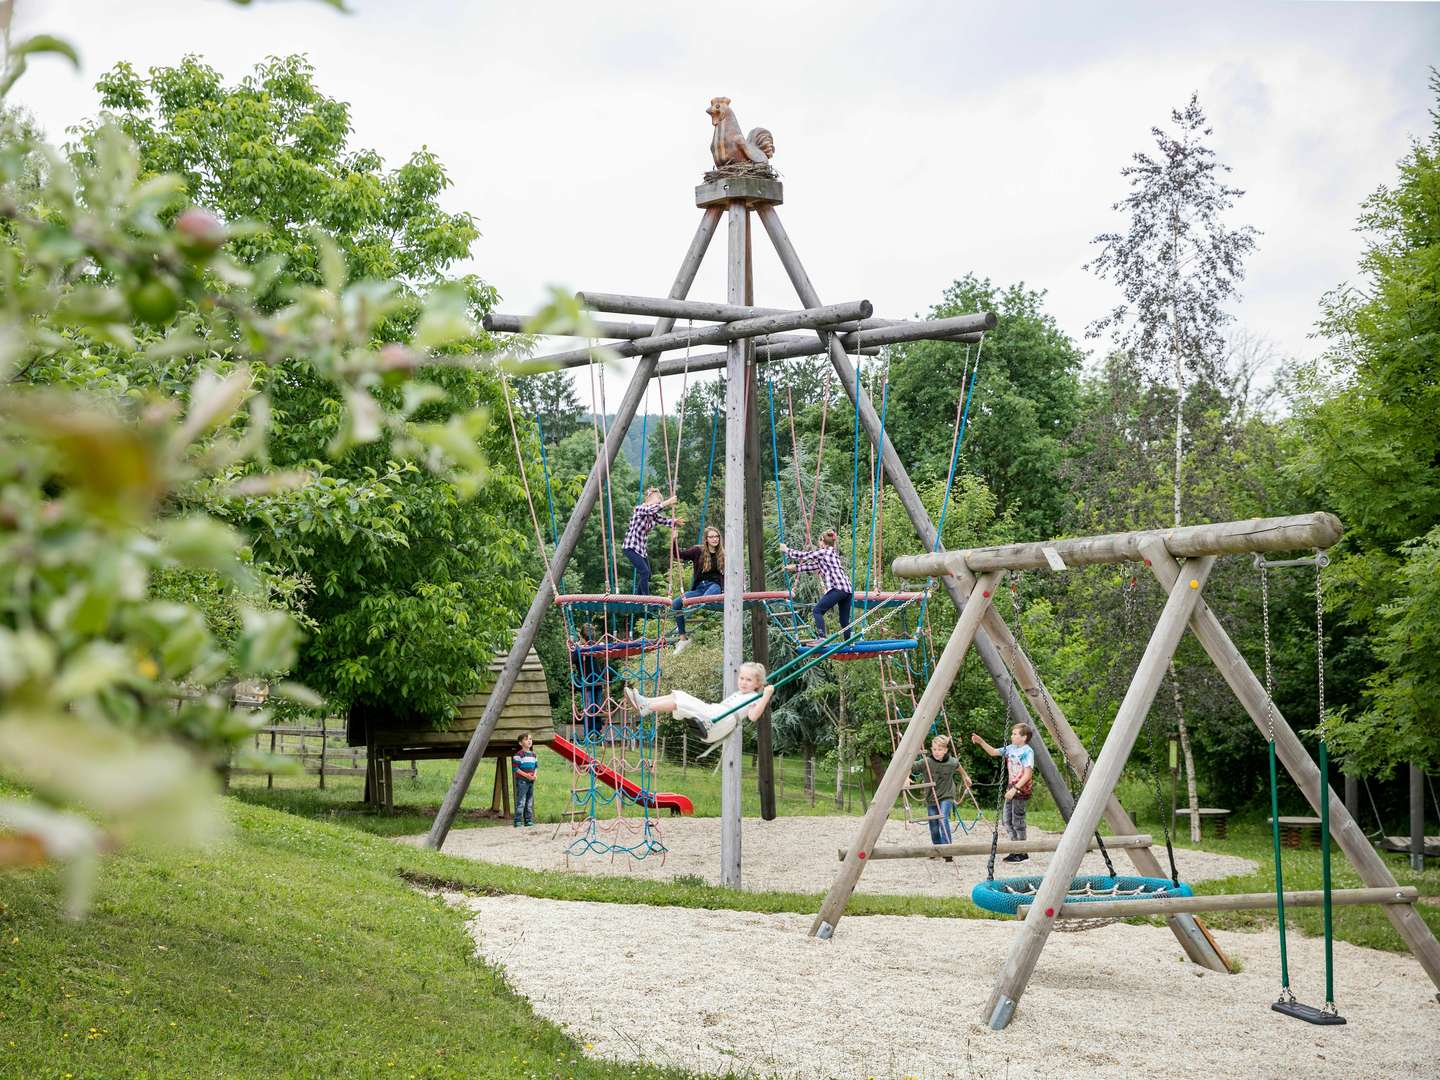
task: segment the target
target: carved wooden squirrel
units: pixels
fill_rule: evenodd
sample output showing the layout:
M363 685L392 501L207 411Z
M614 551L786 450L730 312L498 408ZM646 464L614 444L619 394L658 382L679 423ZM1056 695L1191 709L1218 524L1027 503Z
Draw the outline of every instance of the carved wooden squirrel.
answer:
M714 129L711 150L716 168L732 164L743 163L767 164L775 151L773 136L767 129L760 127L754 128L747 135L743 135L731 107L729 97L713 97L706 111L711 116Z

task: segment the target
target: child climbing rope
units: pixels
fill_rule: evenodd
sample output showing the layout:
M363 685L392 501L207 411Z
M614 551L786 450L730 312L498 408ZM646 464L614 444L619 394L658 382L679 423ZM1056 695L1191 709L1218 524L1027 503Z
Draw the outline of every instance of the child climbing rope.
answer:
M688 598L723 594L725 561L723 533L716 527L710 526L705 529L701 544L681 549L677 540L672 539L672 551L675 558L690 562L693 570L691 587L673 601L677 633L674 649L676 656L689 645L685 623L684 600Z
M634 510L623 539L622 550L636 571L635 592L643 596L648 593L652 569L648 557L648 535L659 523L674 528L684 525L684 519L660 516L662 509L672 505L678 500L674 494L662 501L661 491L654 486L646 489L644 500Z
M835 529L828 528L819 535L820 547L813 550L792 549L782 542L779 549L793 562L786 566L793 573L811 572L819 574L826 591L813 607L813 615L819 638L823 641L827 636L823 617L829 609L838 605L840 624L845 640L849 640L853 595L853 585L843 568L836 547L838 535Z
M993 757L1004 755L1006 762L1008 781L1004 796L1005 801L1002 819L1012 840L1023 840L1027 839L1026 808L1033 789L1035 754L1029 744L1030 730L1023 722L1012 725L1009 743L1001 750L992 746L977 733L972 732L971 741ZM1027 861L1029 856L1022 852L1012 852L1004 857L1007 862Z
M961 770L961 763L950 751L950 738L944 734L938 734L932 739L929 757L921 755L912 767L911 776L913 781L925 781L926 777L933 786L926 793L925 800L930 833L933 845L947 844L952 841L950 818L956 807L956 778ZM952 857L946 856L946 861L952 861Z
M775 688L767 683L767 671L763 664L748 662L740 666L737 679L738 689L719 702L713 703L706 702L682 690L676 690L660 697L646 697L627 687L626 694L633 707L642 716L653 712L670 713L693 722L707 744L713 744L729 735L744 716L756 722L769 703Z

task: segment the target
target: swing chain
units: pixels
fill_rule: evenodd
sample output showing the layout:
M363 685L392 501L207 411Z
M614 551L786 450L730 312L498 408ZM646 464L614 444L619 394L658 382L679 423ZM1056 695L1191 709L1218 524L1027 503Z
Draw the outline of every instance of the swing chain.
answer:
M1325 657L1323 579L1321 558L1322 554L1317 550L1315 581L1317 673L1317 700L1318 704L1317 721L1322 740L1325 736L1326 730L1325 675Z
M1262 599L1262 632L1264 652L1264 664L1266 687L1266 706L1267 734L1269 742L1274 743L1274 710L1273 695L1274 685L1272 663L1269 592L1267 568L1263 561L1256 561L1260 572Z

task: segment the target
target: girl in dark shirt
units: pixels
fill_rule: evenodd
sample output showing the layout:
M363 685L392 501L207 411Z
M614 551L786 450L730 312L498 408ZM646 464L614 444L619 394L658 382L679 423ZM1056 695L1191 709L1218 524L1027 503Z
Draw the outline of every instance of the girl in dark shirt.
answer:
M690 562L693 570L691 588L673 600L672 607L675 612L677 635L675 639L675 654L680 653L689 643L685 627L684 600L688 598L723 594L725 560L723 535L718 527L710 526L705 529L701 544L683 549L675 548L673 553L676 558Z

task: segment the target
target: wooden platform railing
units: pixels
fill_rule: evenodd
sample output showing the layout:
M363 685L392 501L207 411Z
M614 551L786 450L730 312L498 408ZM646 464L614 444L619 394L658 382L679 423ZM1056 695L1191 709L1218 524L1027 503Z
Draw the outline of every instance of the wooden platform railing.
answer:
M365 776L367 771L365 747L346 745L346 730L344 721L322 721L320 726L270 725L259 728L254 735L253 748L279 758L297 760L302 774L318 777L318 787L325 790L327 777L352 776ZM276 771L261 767L232 767L228 771L231 776L258 775L267 777L266 788L273 788ZM418 763L412 760L408 771L400 774L418 778Z

